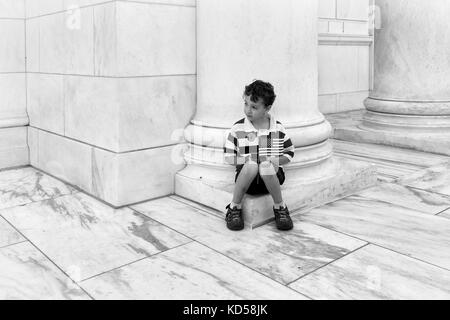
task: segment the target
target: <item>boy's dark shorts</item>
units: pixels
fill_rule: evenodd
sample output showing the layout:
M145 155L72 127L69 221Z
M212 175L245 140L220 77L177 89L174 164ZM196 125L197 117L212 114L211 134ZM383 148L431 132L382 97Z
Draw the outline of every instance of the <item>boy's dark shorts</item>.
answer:
M258 172L256 177L254 179L246 192L248 194L253 195L268 194L269 192L266 187L262 178ZM279 168L276 175L277 175L280 185L282 185L283 184L285 180L285 176L284 171L280 166ZM243 166L244 165L240 165L236 167L235 183L236 182L240 172L242 170Z

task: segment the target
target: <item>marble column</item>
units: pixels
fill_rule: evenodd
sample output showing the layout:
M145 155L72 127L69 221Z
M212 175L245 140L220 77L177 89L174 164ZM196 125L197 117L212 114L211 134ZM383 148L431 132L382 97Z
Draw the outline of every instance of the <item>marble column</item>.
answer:
M364 116L361 128L387 133L384 143L397 146L404 137L398 137L394 134L411 136L411 140L402 142L399 146L410 147L421 150L449 154L450 150L444 150L449 145L440 143L449 138L450 126L450 61L449 57L450 43L450 25L447 20L450 13L450 2L446 0L438 0L427 2L420 0L377 0L378 11L381 15L381 25L375 29L374 74L374 87L365 103L367 111ZM434 143L438 144L430 147Z
M336 163L331 161L332 147L328 139L332 128L318 109L318 76L317 59L318 55L317 0L284 0L280 1L264 0L197 0L197 108L195 117L184 132L189 148L185 154L188 166L177 174L175 188L177 194L223 211L226 204L230 202L234 183L234 167L223 163L223 147L228 129L238 120L244 118L242 94L245 86L256 78L273 83L277 97L270 113L284 125L296 148L294 160L285 167L287 179L283 188L293 191L294 184L318 181L336 176ZM244 197L244 215L248 202L249 196ZM258 203L254 202L251 210L258 211Z

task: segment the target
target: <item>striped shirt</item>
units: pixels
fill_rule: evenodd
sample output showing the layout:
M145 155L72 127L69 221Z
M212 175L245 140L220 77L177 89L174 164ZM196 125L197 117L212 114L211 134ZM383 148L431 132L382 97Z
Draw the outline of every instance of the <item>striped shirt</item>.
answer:
M224 148L224 156L227 163L233 163L237 166L242 165L249 159L259 164L265 161L270 156L278 157L285 156L290 162L294 156L294 146L285 129L282 124L269 114L270 118L270 125L269 129L256 129L250 121L246 117L236 122L229 131ZM233 157L232 161L228 161L227 157Z

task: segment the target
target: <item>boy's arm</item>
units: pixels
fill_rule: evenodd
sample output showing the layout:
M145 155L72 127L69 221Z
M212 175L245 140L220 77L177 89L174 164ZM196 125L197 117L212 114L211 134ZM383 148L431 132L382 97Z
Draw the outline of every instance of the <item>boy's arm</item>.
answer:
M284 164L291 162L294 156L295 148L289 136L285 133L283 147L283 154L280 158L280 163L281 165L281 161L286 161Z
M271 162L278 161L277 165L281 165L282 166L291 162L294 156L294 152L295 148L290 138L286 133L286 129L285 131L284 126L281 131L284 135L283 142L283 154L278 157L272 157Z
M283 166L283 165L287 164L292 160L289 160L286 156L282 155L281 157L280 155L278 162L279 160L279 165Z
M232 165L234 165L245 164L246 160L246 158L240 155L238 148L238 141L237 136L236 136L234 131L231 129L229 133L225 142L224 149L224 159L225 163Z

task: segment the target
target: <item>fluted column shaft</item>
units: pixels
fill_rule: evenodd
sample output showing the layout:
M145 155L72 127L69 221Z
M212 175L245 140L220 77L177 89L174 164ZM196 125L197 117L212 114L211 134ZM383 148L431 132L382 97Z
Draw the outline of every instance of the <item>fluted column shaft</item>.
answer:
M197 0L197 109L195 117L185 132L186 140L191 143L190 151L186 155L187 163L211 166L227 167L223 162L223 145L226 132L236 121L244 117L244 103L242 97L244 86L256 79L270 82L274 85L277 98L270 112L275 118L283 123L296 148L296 155L293 161L288 167L292 169L324 163L331 155L332 149L328 141L332 129L319 110L317 104L318 95L317 40L317 0L311 0Z
M375 31L374 78L374 87L365 103L368 112L364 118L364 126L375 129L390 130L426 131L430 132L450 129L450 25L447 20L450 13L450 2L446 0L436 0L428 2L420 0L377 0L378 12L381 16L381 23Z

